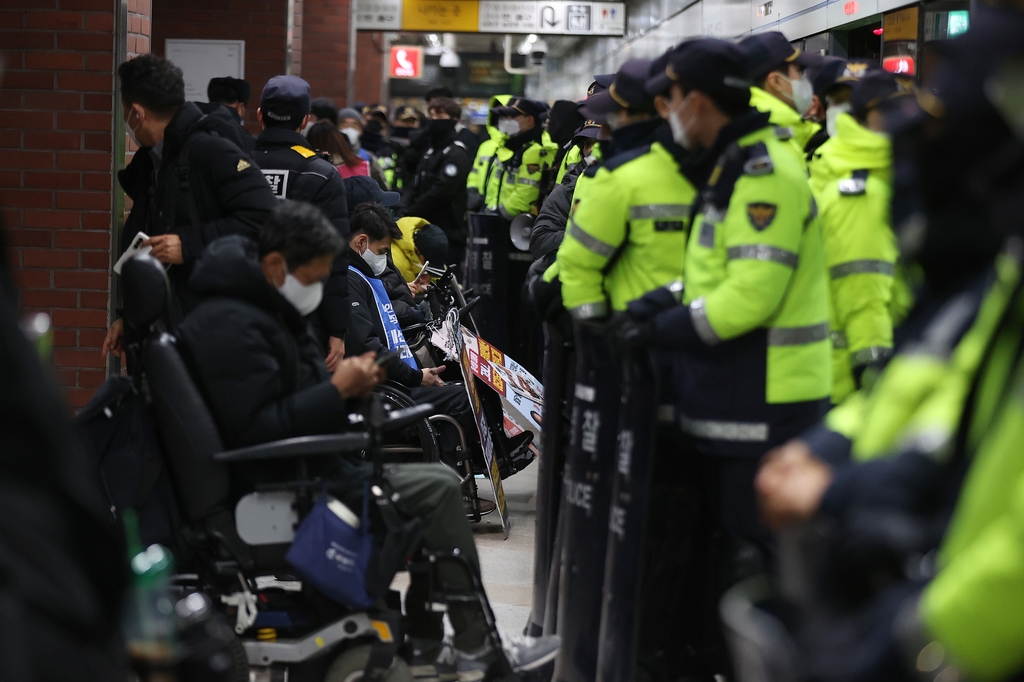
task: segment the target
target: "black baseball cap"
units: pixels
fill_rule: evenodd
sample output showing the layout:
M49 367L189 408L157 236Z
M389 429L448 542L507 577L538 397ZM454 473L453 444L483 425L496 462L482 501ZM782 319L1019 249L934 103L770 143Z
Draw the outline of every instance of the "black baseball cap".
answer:
M523 115L539 118L548 108L546 103L521 97L512 97L506 106L493 108L491 111L495 116L502 117L512 117Z
M587 120L581 127L577 129L573 136L573 140L581 138L597 139L599 137L601 130L601 124L594 120Z
M364 117L371 116L376 116L382 119L386 123L388 120L388 110L386 106L378 103L374 103L364 106L361 112Z
M746 57L746 77L755 81L767 74L775 68L787 63L795 64L805 68L812 65L812 61L798 48L793 47L788 40L781 32L774 31L752 35L739 42L739 46Z
M211 79L208 84L207 93L209 102L224 102L231 103L240 102L247 105L251 95L251 86L246 80L230 77L217 77Z
M410 119L414 119L418 122L420 120L420 116L418 110L411 106L402 106L397 109L394 118L395 121Z
M630 59L621 66L607 90L587 98L578 110L586 118L603 123L609 113L621 110L642 111L651 111L653 107L653 98L644 90L652 61L645 59Z
M684 42L652 64L652 69L664 64L659 73L652 71L646 85L647 92L660 94L666 91L673 82L681 83L688 88L702 91L717 101L726 101L736 104L749 103L750 84L744 76L746 63L745 54L736 45L723 40L711 38L699 38Z
M587 93L588 98L594 95L607 90L612 83L614 79L615 74L600 74L594 76L594 80L588 88Z
M387 207L391 207L397 205L401 197L400 193L382 190L376 180L368 176L354 176L344 180L347 198L347 207L350 215L357 206L362 203L375 203Z
M871 110L877 107L884 101L895 97L903 92L895 76L887 71L877 69L868 73L854 83L852 87L850 102L851 110L854 115L863 118Z
M449 244L447 237L441 228L433 224L428 224L413 233L414 244L426 261L430 262L431 269L443 270Z
M878 65L862 60L850 60L837 59L829 62L812 78L813 91L821 97L827 96L841 86L852 86L869 74L883 71Z
M267 83L261 95L260 106L263 116L278 122L290 121L298 124L310 111L310 85L304 80L296 76L282 75L271 78Z

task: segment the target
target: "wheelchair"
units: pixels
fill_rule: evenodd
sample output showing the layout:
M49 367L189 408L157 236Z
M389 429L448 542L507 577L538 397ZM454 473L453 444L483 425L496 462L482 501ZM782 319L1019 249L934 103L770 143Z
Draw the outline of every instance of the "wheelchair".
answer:
M352 426L366 430L330 435L301 437L225 451L218 430L165 323L170 289L162 266L154 258L138 257L124 266L126 325L143 339L128 349L139 385L150 406L182 525L180 531L183 572L173 581L180 593L203 592L232 622L255 680L297 679L336 682L361 680L412 681L410 669L398 654L403 644L401 596L387 587L397 570L433 572L440 563L460 564L472 579L473 594L429 594L429 608L440 612L451 599L480 601L493 646L502 651L493 616L479 580L460 557L431 553L418 547L418 520L402 525L400 531L389 521L379 564L388 567L383 557L390 556L394 565L376 577L383 604L367 611L349 610L304 585L284 559L299 522L309 511L325 482L310 474L310 462L320 455L359 454L372 460L376 470L370 486L372 500L384 519L399 518L381 473L388 435L420 427L433 409L431 405L406 406L393 396L391 406L379 397L372 398L364 415L349 415ZM239 498L232 495L229 466L256 462L292 465L292 477L261 485ZM503 656L501 678L514 676Z

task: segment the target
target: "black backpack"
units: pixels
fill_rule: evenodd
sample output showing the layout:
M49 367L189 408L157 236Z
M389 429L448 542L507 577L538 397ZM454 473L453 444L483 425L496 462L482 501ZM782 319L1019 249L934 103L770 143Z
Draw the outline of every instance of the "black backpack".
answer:
M144 547L158 542L170 548L180 557L181 544L177 529L181 527L181 519L163 460L163 454L154 427L155 421L150 408L143 397L134 387L130 377L110 377L73 421L74 425L88 451L91 480L107 502L112 519L120 525L124 509L132 508L138 517L140 534Z

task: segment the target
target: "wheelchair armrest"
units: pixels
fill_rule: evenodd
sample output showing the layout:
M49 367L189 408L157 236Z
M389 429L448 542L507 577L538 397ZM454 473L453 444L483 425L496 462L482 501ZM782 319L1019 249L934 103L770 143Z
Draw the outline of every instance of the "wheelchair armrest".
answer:
M387 418L381 426L382 430L387 431L399 429L431 416L434 412L434 406L430 403L425 403L406 408L390 411Z
M417 333L427 330L427 325L424 323L416 323L403 328L403 334L411 335Z
M370 444L369 434L363 432L300 437L281 440L222 452L213 456L215 461L228 463L246 461L272 459L282 459L314 455L353 453L367 449Z

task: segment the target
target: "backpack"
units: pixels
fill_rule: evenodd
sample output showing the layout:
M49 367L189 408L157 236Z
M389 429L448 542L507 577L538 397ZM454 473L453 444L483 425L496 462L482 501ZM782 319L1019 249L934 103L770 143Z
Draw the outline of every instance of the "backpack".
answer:
M130 378L117 376L108 379L82 411L74 419L73 424L88 454L91 482L107 502L112 519L119 524L125 509L132 508L138 517L140 534L144 546L159 543L176 550L182 548L177 529L181 527L181 519L163 461L163 454L154 426L155 420L143 396L137 392Z

